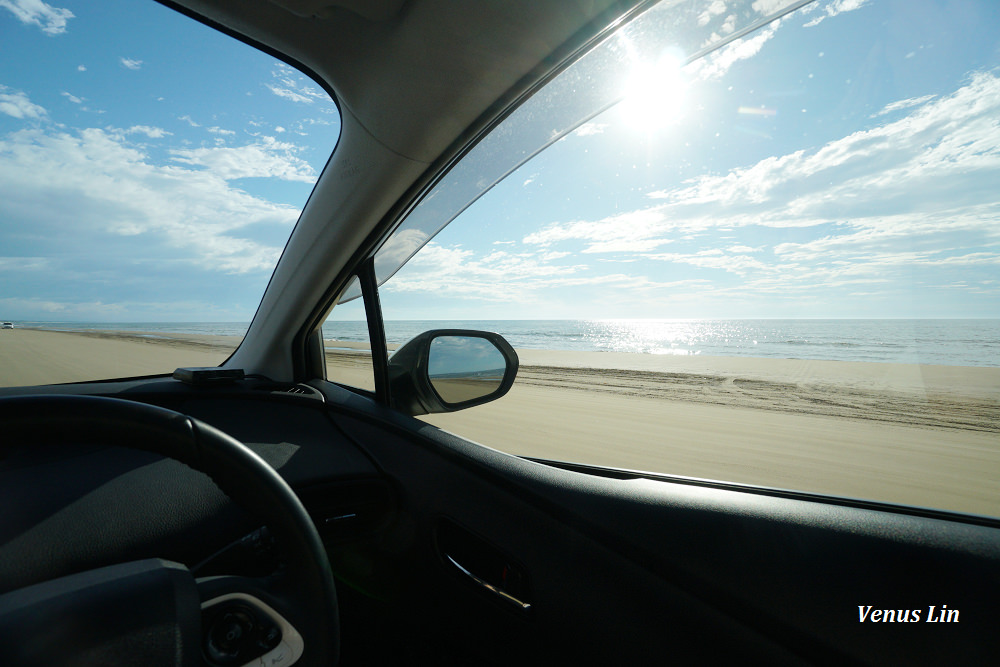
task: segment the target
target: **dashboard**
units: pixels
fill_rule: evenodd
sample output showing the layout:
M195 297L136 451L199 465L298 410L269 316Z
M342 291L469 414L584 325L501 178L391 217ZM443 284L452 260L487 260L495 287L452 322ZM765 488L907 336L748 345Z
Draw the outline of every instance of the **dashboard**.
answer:
M18 566L0 571L0 588L9 590L64 574L128 560L156 557L182 562L199 574L218 569L223 563L253 570L253 559L222 556L228 548L239 550L244 538L257 534L259 528L204 475L178 462L135 450L68 443L39 450L26 443L6 447L0 460L0 504L13 509L0 524L3 559ZM279 472L297 492L328 545L342 544L368 534L389 519L393 510L392 490L371 460L332 421L319 391L305 385L281 386L250 380L231 387L191 391L171 379L114 383L101 386L101 394L136 399L193 416L239 439ZM87 393L95 384L44 388L46 393ZM38 548L52 558L35 559Z

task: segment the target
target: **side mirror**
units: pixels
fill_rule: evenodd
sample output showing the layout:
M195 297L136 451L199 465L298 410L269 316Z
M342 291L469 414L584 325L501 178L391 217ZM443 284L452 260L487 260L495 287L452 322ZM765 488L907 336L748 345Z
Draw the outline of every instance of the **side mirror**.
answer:
M425 332L410 340L393 354L388 363L391 401L394 408L412 416L424 414L451 412L493 401L505 395L513 384L519 365L517 354L500 334L471 330L443 329Z

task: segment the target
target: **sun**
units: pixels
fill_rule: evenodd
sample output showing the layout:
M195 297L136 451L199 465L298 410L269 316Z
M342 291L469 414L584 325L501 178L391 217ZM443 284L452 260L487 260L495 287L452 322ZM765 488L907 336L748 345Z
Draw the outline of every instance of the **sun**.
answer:
M687 103L687 94L688 82L682 70L684 62L672 54L665 54L656 61L639 63L633 67L624 84L621 110L630 126L639 131L652 132L675 124L682 119Z

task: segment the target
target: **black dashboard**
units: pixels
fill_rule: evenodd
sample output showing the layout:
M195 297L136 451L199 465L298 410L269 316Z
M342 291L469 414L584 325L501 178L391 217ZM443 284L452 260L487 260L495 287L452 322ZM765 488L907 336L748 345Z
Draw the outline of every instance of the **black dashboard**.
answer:
M0 590L10 590L60 575L127 560L158 557L181 562L194 569L260 528L224 495L207 476L172 460L135 450L70 443L38 450L30 442L5 445L0 462L0 505L6 509L0 527L3 560L18 567L1 569ZM169 378L42 388L39 393L97 393L138 400L193 416L239 439L279 472L304 502L326 542L333 545L363 536L385 522L393 510L392 490L371 460L333 422L319 391L305 385L281 386L252 379L233 386L194 391Z

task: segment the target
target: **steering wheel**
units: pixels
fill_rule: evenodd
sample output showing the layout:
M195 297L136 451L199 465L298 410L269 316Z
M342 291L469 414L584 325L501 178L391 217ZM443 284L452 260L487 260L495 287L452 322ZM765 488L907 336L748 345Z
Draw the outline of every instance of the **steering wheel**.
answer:
M5 442L40 446L81 442L138 449L170 457L208 475L226 495L270 528L285 565L275 573L260 579L230 576L195 579L185 566L157 559L129 562L47 581L0 595L0 646L4 646L4 661L21 665L77 664L210 665L221 667L248 665L333 665L338 658L339 626L335 586L327 554L313 523L297 496L273 468L236 439L194 418L166 409L119 399L84 396L43 395L0 399L0 418Z

